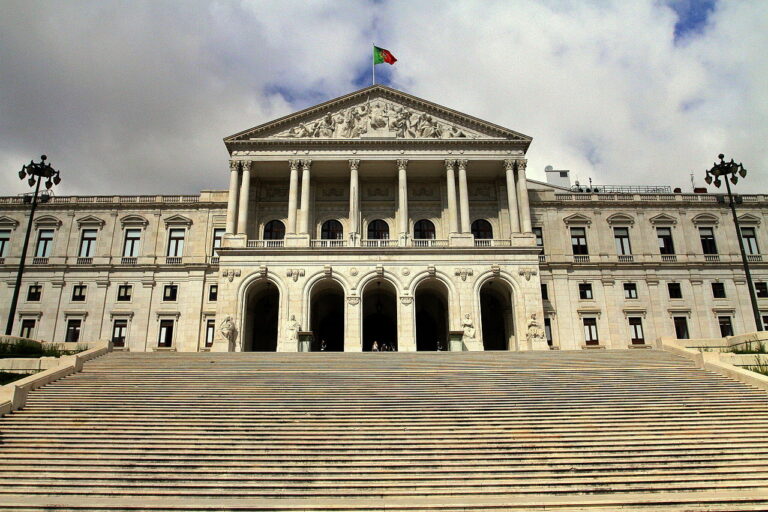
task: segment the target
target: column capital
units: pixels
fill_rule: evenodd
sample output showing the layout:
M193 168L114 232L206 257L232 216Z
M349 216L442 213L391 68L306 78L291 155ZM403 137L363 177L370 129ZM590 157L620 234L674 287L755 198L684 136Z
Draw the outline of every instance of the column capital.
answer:
M512 171L515 169L516 159L505 159L503 162L505 170L508 171Z
M464 159L459 159L456 161L460 170L466 170L466 165L467 167L468 160Z
M445 162L446 169L447 168L453 169L456 163L456 160L454 159L446 159Z
M399 170L403 170L407 168L408 160L406 159L398 159L396 162Z
M310 159L303 159L302 161L301 159L302 168L305 169L309 169L312 163L312 160Z
M232 171L234 172L238 171L239 162L238 160L230 159L229 162L230 171Z
M521 171L525 172L527 165L527 159L516 159L515 161L517 169Z
M244 161L240 161L242 171L245 172L250 172L252 164L252 160L242 160Z
M358 170L359 165L360 161L359 159L351 159L348 161L351 170Z

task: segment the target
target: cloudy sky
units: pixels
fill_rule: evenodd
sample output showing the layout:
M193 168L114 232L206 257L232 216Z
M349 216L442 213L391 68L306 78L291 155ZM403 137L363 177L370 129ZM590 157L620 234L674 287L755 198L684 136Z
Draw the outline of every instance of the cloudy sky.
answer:
M545 164L572 171L579 179L605 184L666 184L689 189L691 171L699 184L719 151L740 160L752 172L741 192L768 191L768 4L765 0L428 1L424 0L233 1L155 0L148 1L0 0L0 195L21 193L28 187L15 176L21 164L45 152L64 178L58 194L187 193L227 186L227 156L222 137L370 84L371 42L389 49L399 59L395 66L377 65L378 80L404 91L530 135L535 139L528 154L530 177L543 180Z

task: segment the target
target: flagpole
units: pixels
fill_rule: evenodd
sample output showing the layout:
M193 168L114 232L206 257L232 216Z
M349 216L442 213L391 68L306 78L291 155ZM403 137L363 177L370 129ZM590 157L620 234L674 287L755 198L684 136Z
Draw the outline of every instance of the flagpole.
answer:
M375 85L375 51L372 50L372 85ZM374 49L375 48L375 44L373 44Z

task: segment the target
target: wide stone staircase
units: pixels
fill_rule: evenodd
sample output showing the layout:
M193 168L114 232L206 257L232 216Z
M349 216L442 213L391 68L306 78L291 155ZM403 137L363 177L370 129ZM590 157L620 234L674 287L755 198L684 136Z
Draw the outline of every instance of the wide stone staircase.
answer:
M87 363L83 371L30 393L26 408L0 419L0 510L283 510L370 511L545 510L556 511L605 510L723 511L768 509L768 394L695 367L685 359L657 350L506 353L383 353L231 354L113 353Z

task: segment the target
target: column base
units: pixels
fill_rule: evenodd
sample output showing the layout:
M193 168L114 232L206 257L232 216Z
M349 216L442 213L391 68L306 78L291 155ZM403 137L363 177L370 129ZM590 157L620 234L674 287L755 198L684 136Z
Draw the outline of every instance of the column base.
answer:
M474 247L474 236L470 233L453 233L449 235L449 247Z
M310 238L308 234L286 234L284 240L284 247L288 248L291 247L309 247L310 243Z

